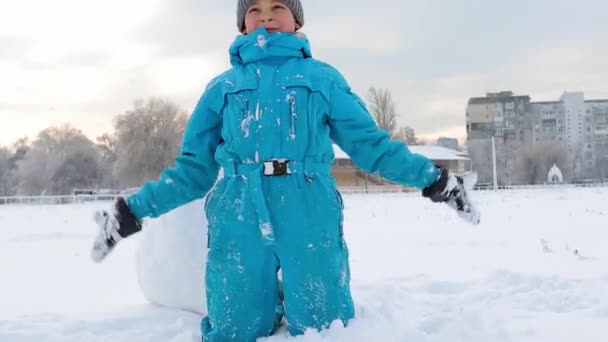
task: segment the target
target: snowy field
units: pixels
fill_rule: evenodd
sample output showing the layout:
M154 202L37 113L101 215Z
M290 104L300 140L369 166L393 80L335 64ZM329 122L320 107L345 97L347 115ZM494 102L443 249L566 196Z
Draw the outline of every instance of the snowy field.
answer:
M347 329L337 325L320 333L311 331L304 336L290 337L284 332L260 341L416 341L476 342L523 341L608 341L608 188L584 189L580 188L483 192L474 192L473 197L482 214L482 225L470 226L460 221L447 206L434 204L413 194L358 195L344 196L346 211L345 233L351 252L352 288L358 317ZM104 264L96 265L89 260L89 251L95 231L91 218L93 210L106 207L107 203L56 206L0 206L0 342L110 341L115 342L154 341L191 342L199 336L199 314L156 306L148 303L139 287L136 274L135 257L140 237L124 241Z

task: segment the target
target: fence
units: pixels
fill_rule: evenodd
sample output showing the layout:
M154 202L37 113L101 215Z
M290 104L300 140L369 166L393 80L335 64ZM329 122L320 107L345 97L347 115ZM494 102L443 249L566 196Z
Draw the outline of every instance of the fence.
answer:
M54 205L61 204L73 204L94 202L107 201L112 201L119 197L133 192L133 188L118 194L71 195L61 196L22 196L0 197L0 205L20 204ZM414 192L418 190L396 185L389 185L385 186L357 186L339 187L341 194L362 194L397 193ZM557 184L529 185L503 186L498 186L498 191L507 191L527 189L544 189L553 188L558 189L600 187L608 187L608 183ZM494 187L487 187L476 187L473 191L492 191Z
M498 185L496 190L514 190L533 189L564 188L587 188L608 187L608 182L599 182L597 183L549 183L537 185ZM476 185L474 188L475 191L489 191L494 190L493 185Z
M105 201L112 201L122 195L116 194L98 194L96 195L76 195L54 196L22 196L0 197L0 205L15 204L37 204L44 205L67 204L81 203Z

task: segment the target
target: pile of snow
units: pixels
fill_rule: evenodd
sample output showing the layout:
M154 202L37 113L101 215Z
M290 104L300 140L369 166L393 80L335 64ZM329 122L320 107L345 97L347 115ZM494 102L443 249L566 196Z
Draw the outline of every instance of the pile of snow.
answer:
M204 279L207 248L207 222L204 211L204 200L198 200L174 210L156 219L145 219L136 256L136 266L138 281L143 293L150 302L167 307L186 310L202 314L206 313L205 279Z

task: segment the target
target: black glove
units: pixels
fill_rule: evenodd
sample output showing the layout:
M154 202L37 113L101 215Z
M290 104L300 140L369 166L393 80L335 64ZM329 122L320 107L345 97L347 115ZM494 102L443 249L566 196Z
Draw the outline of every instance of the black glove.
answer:
M119 197L114 203L113 207L108 210L104 210L95 212L95 220L99 227L99 233L95 239L91 253L92 259L96 262L101 262L113 249L120 240L129 236L141 230L141 221L134 216L123 198Z
M480 217L479 213L474 207L471 201L469 200L467 192L464 186L463 178L454 174L448 170L440 167L437 168L440 170L440 176L437 181L423 190L422 195L430 199L434 202L444 202L457 211L459 216L473 224L480 224Z

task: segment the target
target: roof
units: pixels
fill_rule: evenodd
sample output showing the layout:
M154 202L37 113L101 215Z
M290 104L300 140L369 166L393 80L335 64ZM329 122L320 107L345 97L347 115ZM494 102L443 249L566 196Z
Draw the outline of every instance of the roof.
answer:
M539 101L537 102L531 102L532 105L538 104L541 105L550 105L563 104L563 102L561 101Z
M408 146L409 150L413 153L420 154L432 160L461 160L466 161L470 160L465 153L451 149L440 146L434 145L418 145L416 146ZM333 143L333 148L334 154L336 159L351 159L340 147Z
M465 153L451 149L440 146L434 145L419 145L415 146L408 146L409 150L413 153L419 154L423 155L432 160L470 160Z
M524 95L518 95L516 96L502 96L480 97L475 97L469 98L468 105L479 104L488 104L501 103L517 101L530 101L530 96Z

